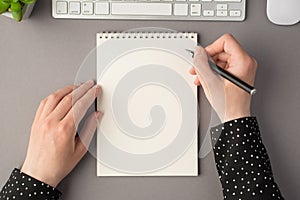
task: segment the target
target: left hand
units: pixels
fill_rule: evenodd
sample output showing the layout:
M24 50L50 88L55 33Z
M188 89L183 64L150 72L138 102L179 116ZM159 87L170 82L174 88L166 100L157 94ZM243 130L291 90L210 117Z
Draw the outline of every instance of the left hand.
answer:
M55 92L43 100L42 100L38 109L32 126L30 140L26 158L22 168L21 167L21 172L25 173L30 176L50 185L55 188L59 183L77 164L85 154L95 132L97 124L97 120L101 118L102 114L99 112L95 112L90 115L81 130L80 137L76 137L76 131L79 124L89 108L93 103L99 94L101 89L100 86L94 86L94 81L89 81L79 86L68 86Z

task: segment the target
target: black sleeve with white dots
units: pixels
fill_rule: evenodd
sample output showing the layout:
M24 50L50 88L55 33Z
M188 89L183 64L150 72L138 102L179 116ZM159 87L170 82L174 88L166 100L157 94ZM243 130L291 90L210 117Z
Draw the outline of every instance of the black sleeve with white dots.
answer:
M236 200L261 199L259 200L280 199L284 199L281 194L273 176L270 161L267 153L262 141L257 121L255 117L247 117L234 120L218 126L211 129L212 139L212 143L214 147L214 151L217 169L223 190L224 199Z
M254 117L248 117L231 121L216 127L211 130L216 164L220 179L223 189L224 199L236 200L261 199L265 200L274 199L283 199L283 198L274 180L270 163L266 150L262 142L256 118ZM15 169L12 173L8 181L0 193L0 199L7 200L15 199L22 200L58 200L62 194L58 190L27 175Z
M61 194L61 192L47 184L41 182L21 172L17 169L14 169L9 179L6 184L3 188L0 194L0 199L7 200L14 200L12 199L21 200L56 200L60 198Z

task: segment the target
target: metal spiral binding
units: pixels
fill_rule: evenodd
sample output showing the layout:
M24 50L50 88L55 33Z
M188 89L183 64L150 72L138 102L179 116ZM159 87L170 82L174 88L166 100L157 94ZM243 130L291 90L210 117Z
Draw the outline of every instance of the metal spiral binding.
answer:
M193 32L177 32L179 33L171 32L102 32L97 34L97 36L101 39L132 39L130 38L137 39L178 39L184 38L189 39L193 39L197 33Z

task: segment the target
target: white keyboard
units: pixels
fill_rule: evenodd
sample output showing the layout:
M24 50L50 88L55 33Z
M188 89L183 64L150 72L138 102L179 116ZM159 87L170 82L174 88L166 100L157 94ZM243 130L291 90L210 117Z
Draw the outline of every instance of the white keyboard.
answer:
M245 18L246 4L246 0L93 0L52 0L52 13L54 18L88 19L130 19L153 20L202 20L225 21L243 21Z

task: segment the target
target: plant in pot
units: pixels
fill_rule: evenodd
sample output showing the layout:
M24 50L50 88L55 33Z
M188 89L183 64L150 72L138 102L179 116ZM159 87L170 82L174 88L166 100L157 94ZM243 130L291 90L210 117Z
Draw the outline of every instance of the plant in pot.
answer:
M27 18L30 15L31 11L36 0L0 0L0 14L2 14L6 16L11 17L17 21L21 21L23 18L25 14Z

